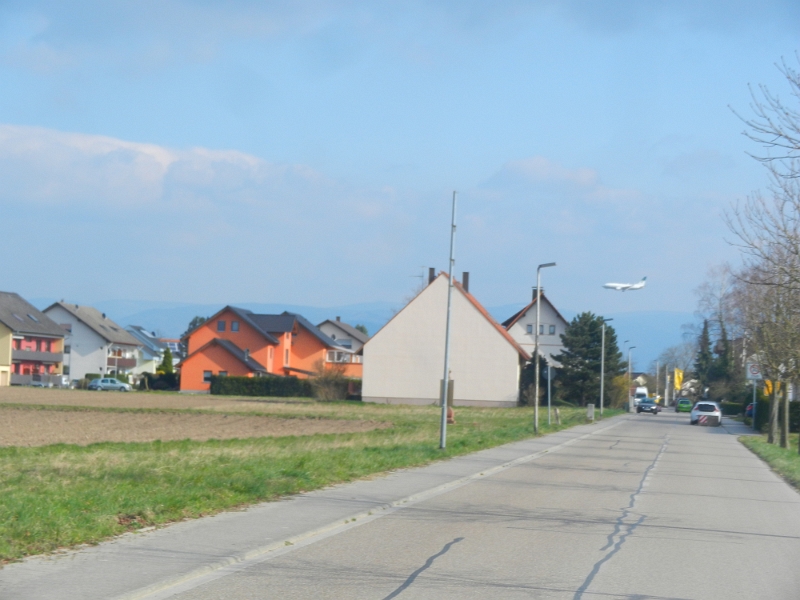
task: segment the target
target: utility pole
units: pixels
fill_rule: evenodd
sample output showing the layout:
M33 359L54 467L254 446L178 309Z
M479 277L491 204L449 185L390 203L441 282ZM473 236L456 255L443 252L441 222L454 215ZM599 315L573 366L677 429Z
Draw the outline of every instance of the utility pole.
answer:
M631 357L631 350L637 347L631 345L628 349L628 377L629 387L628 391L629 403L629 412L633 412L633 396L630 391L630 389L632 386L632 380Z
M555 262L542 264L537 267L537 288L536 311L535 349L534 355L535 365L535 387L534 410L534 433L538 435L539 425L539 380L540 376L539 343L540 315L541 285L541 269L556 266Z
M456 193L454 190L452 202L451 237L450 241L449 278L447 301L444 366L443 377L441 405L440 443L440 449L446 449L447 411L447 404L449 388L450 372L450 347L451 325L451 308L452 292L454 284L454 251L456 227Z

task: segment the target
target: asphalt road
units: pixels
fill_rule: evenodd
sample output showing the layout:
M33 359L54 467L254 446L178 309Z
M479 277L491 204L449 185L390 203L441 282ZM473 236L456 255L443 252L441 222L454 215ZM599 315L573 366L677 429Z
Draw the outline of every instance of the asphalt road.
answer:
M507 469L268 560L242 565L203 582L189 582L181 591L174 589L156 597L186 600L285 598L289 599L550 598L707 599L800 599L800 496L737 441L735 426L712 428L689 426L687 416L669 412L658 415L637 415L610 429L578 440L559 451Z

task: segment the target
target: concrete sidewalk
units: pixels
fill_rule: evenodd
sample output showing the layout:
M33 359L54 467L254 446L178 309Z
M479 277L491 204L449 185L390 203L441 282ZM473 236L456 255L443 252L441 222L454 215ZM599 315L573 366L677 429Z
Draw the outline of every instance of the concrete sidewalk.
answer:
M576 441L616 426L636 415L623 415L594 424L580 426L538 438L510 444L418 468L397 471L389 474L291 497L281 501L264 503L239 512L227 512L211 517L178 523L160 529L130 534L96 546L47 557L35 557L0 569L0 598L19 600L126 599L166 597L188 582L211 577L240 563L264 560L316 541L468 483L565 447ZM725 419L725 426L738 431L737 424Z

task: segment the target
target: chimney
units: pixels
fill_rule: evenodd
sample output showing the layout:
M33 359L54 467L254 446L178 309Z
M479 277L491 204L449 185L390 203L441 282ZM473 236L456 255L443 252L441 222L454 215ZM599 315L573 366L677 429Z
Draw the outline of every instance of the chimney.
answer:
M102 318L105 319L106 319L106 313L102 313Z
M469 272L463 272L462 275L462 286L464 290L468 293L469 293Z
M435 272L435 268L430 266L429 270L428 279L428 284L432 283L436 277Z
M535 301L537 297L537 288L534 286L532 289L532 301ZM544 295L544 288L541 288L541 294Z
M249 361L250 357L250 353L249 349L245 349L244 352L244 359L245 361Z
M335 318L337 322L340 322L341 321L341 317L340 316L336 316Z

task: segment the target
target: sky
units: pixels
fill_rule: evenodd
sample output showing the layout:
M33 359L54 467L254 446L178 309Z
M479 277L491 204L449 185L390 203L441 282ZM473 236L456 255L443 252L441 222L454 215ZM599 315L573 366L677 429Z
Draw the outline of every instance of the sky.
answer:
M737 260L721 216L727 207L768 183L764 169L746 153L760 150L741 133L745 127L735 112L750 117L750 86L764 85L784 97L788 90L776 65L783 58L796 65L800 4L794 0L703 2L606 0L303 2L142 0L138 2L6 0L0 4L0 236L9 252L0 279L0 289L84 303L123 299L199 303L277 303L326 306L407 299L428 267L447 267L452 194L457 191L456 270L471 272L471 290L487 307L528 301L539 263L558 262L543 273L543 286L557 307L569 312L694 311L696 289L711 265ZM647 288L630 294L601 289L604 282L634 282L647 275Z

